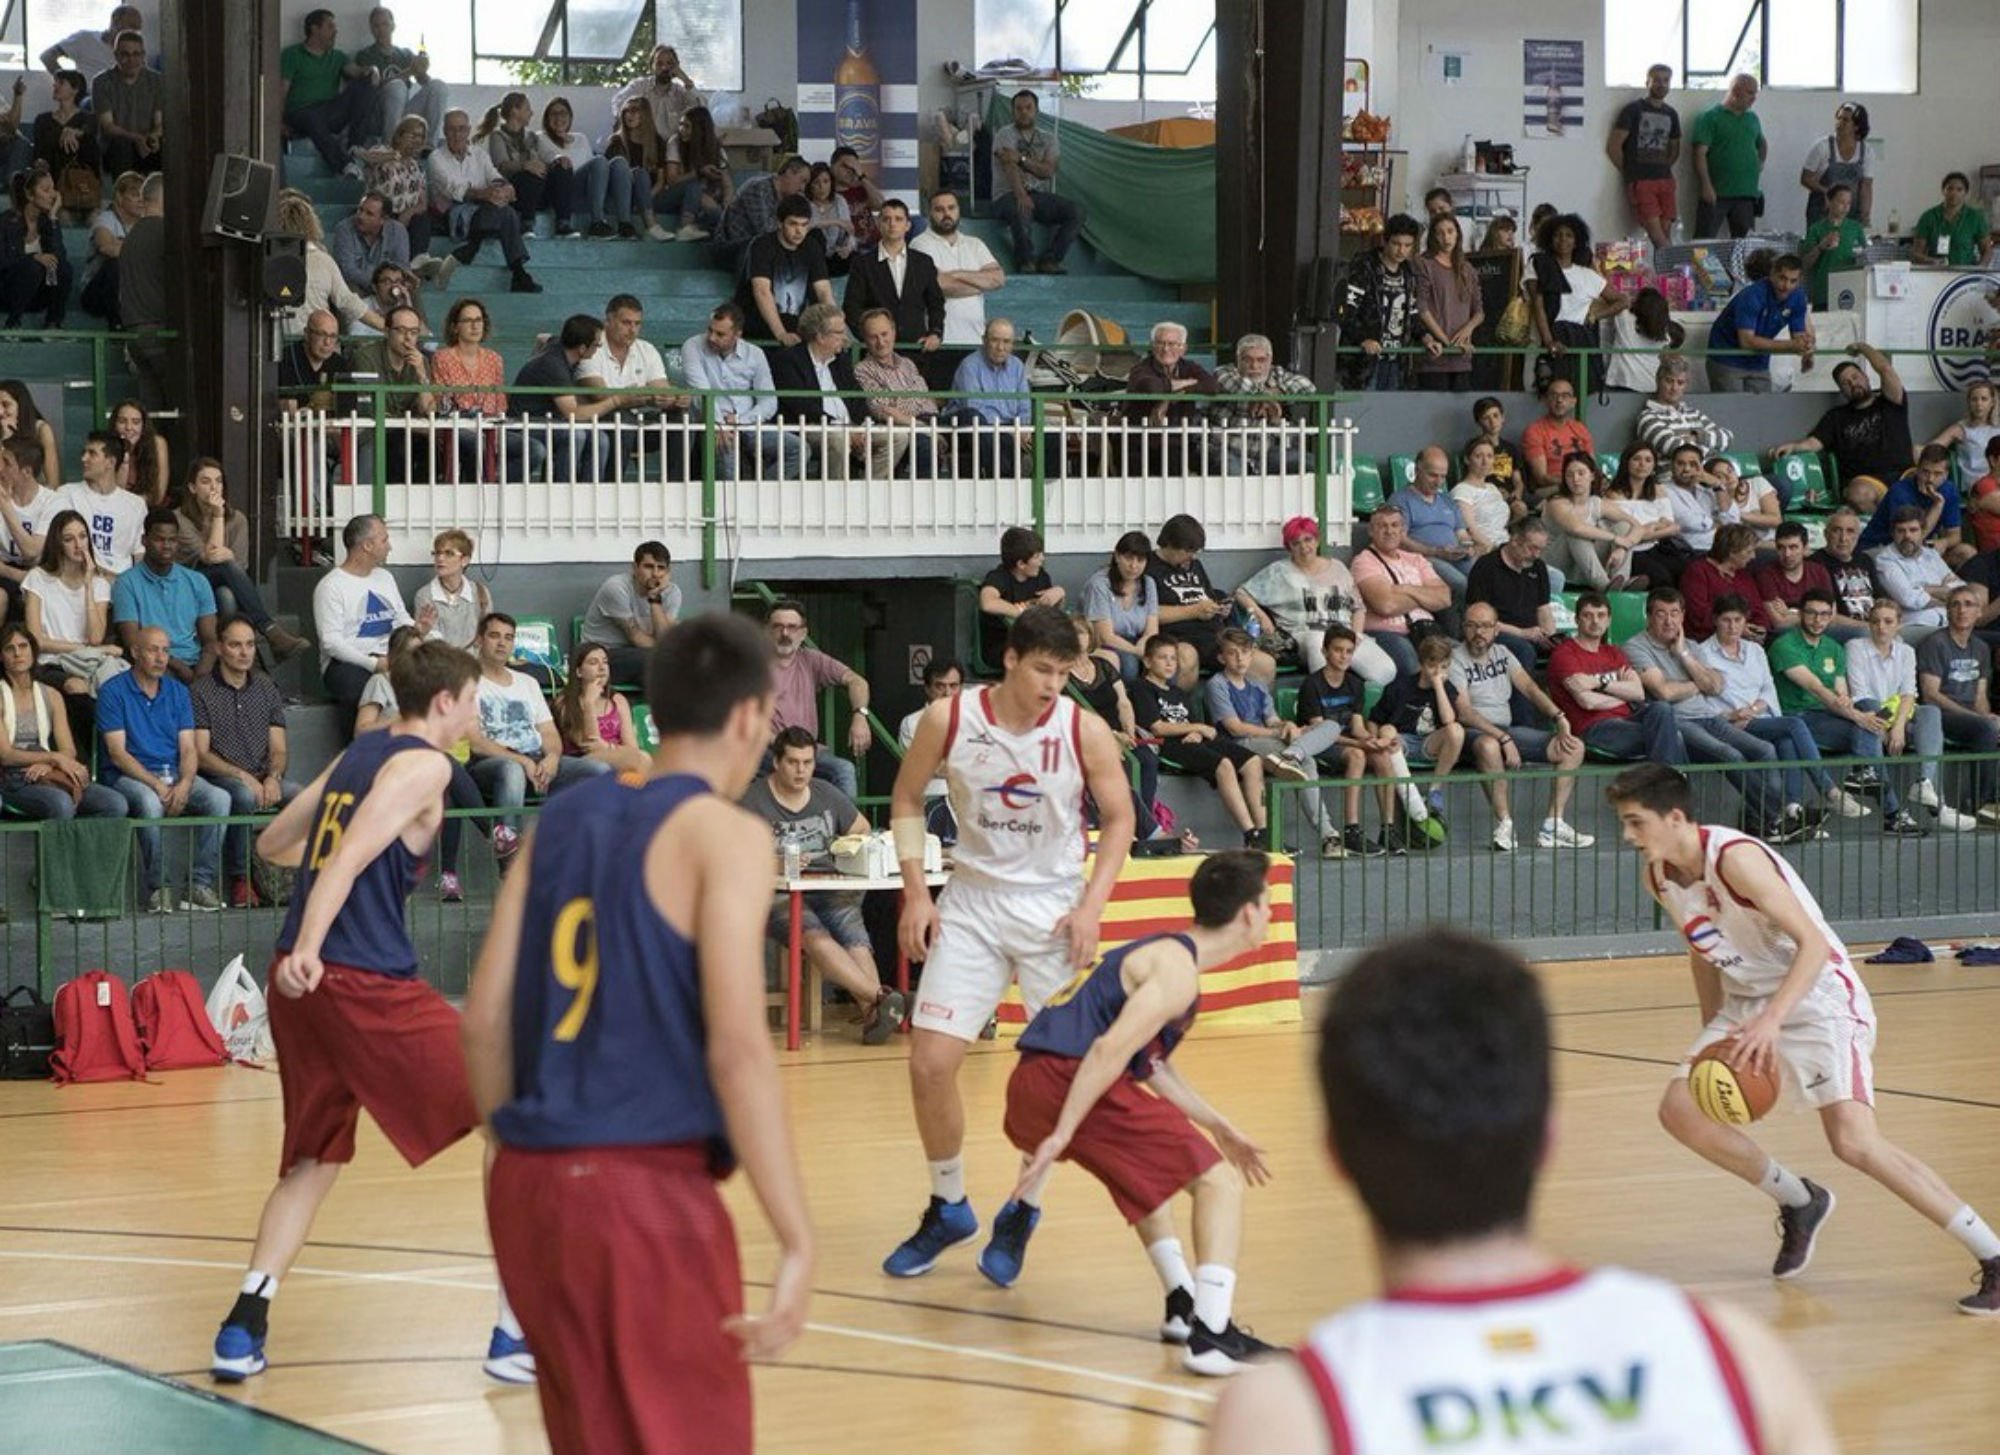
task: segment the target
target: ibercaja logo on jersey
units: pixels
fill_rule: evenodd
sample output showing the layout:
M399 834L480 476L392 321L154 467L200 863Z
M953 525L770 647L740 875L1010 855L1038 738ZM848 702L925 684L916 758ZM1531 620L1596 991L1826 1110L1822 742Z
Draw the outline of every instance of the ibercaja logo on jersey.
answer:
M2000 274L1970 274L1954 279L1942 289L1933 303L1927 327L1932 371L1941 387L1955 393L1990 377L1985 351L2000 325Z

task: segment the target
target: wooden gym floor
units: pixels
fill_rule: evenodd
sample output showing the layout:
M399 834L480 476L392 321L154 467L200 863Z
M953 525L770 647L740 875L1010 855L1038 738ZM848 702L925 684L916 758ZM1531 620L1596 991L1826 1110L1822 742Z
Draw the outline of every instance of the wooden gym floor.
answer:
M1194 1451L1217 1386L1184 1374L1153 1334L1161 1300L1149 1264L1097 1185L1072 1168L1058 1174L1021 1283L1009 1293L988 1287L963 1249L912 1283L882 1277L878 1260L913 1226L925 1193L898 1045L870 1051L837 1025L784 1062L822 1248L812 1326L785 1363L756 1371L760 1448L774 1452ZM2000 1442L2000 1324L1956 1315L1973 1263L1959 1246L1826 1153L1815 1117L1782 1107L1759 1132L1784 1161L1836 1189L1841 1203L1807 1275L1783 1287L1766 1276L1774 1245L1771 1204L1673 1145L1652 1119L1660 1085L1696 1026L1684 961L1648 959L1548 967L1556 1021L1561 1130L1538 1210L1551 1245L1580 1262L1617 1261L1752 1309L1782 1330L1829 1401L1848 1451L1988 1451ZM278 1149L281 1105L274 1075L235 1068L170 1074L158 1085L0 1085L0 1343L49 1338L205 1388L209 1340L233 1295ZM478 1369L492 1313L493 1274L479 1205L479 1148L470 1141L415 1174L369 1129L274 1308L270 1370L239 1397L349 1441L393 1451L545 1451L533 1393L494 1385ZM1197 1031L1178 1058L1192 1080L1268 1148L1276 1182L1250 1196L1237 1315L1265 1338L1291 1342L1319 1314L1372 1291L1362 1220L1322 1159L1308 1071L1309 1037L1298 1028ZM1934 966L1865 968L1883 1021L1878 1070L1883 1126L2000 1222L2000 1083L1986 1017L2000 1005L2000 971ZM988 1218L1010 1187L1014 1158L998 1132L1003 1086L1014 1057L1005 1043L977 1046L965 1070L973 1203ZM729 1185L752 1281L767 1276L769 1245L741 1177Z

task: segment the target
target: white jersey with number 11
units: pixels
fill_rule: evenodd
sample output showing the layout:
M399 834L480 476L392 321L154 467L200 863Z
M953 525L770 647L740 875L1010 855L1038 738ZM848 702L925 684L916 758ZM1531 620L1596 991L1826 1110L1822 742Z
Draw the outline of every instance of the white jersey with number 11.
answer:
M991 685L967 689L952 699L942 769L960 835L953 856L953 881L986 888L1036 890L1082 884L1085 849L1084 795L1086 779L1081 759L1081 716L1075 700L1059 697L1033 725L1018 734L1000 726L993 711Z

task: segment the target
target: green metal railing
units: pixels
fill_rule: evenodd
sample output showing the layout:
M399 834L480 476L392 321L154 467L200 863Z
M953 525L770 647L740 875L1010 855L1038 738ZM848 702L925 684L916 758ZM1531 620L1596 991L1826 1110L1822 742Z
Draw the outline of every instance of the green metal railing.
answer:
M15 328L0 331L0 344L63 343L86 345L91 351L89 379L92 418L105 419L116 402L109 385L111 350L139 340L170 342L179 337L172 329L145 332L96 330ZM22 367L26 361L17 357L10 366L10 372L29 382L44 382L72 388L78 381L68 372L53 377L40 374L31 367Z

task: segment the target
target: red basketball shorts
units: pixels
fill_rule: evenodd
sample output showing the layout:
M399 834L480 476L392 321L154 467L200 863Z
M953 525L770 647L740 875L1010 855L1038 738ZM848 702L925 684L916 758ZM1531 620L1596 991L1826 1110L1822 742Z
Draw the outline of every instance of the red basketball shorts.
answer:
M742 1285L734 1230L699 1146L531 1150L503 1146L495 1162L488 1191L489 1225L503 1286L535 1355L539 1396L552 1451L560 1455L750 1455L753 1441L750 1369L722 1322L742 1311Z
M422 1164L479 1126L460 1045L460 1016L435 989L416 979L390 976L328 963L318 988L301 998L287 997L267 978L267 998L282 1087L285 1125L280 1177L302 1159L341 1164L352 1161L358 1115L364 1108L410 1166Z
M1127 1223L1138 1223L1222 1160L1220 1154L1179 1109L1123 1075L1104 1094L1080 1124L1061 1160L1076 1162L1104 1184ZM1065 1057L1024 1053L1008 1083L1004 1129L1011 1143L1030 1154L1054 1129L1080 1061Z

